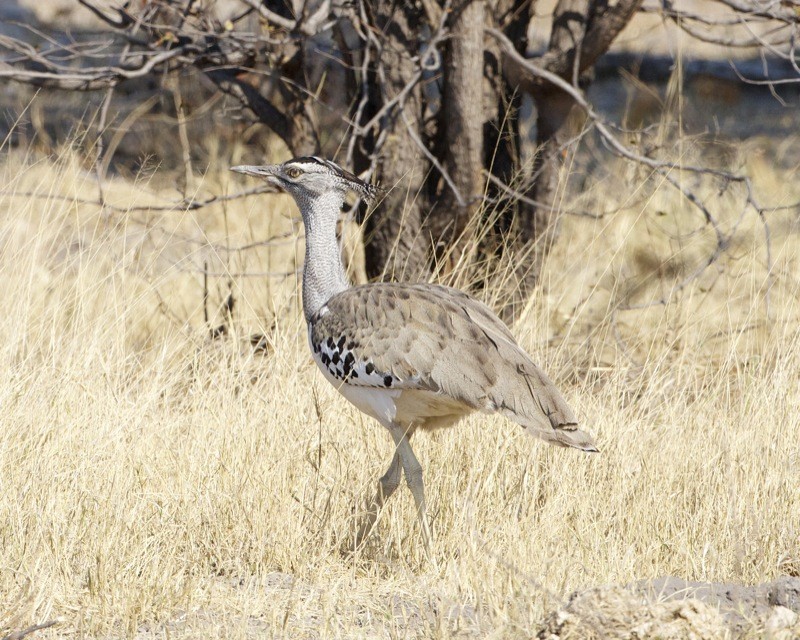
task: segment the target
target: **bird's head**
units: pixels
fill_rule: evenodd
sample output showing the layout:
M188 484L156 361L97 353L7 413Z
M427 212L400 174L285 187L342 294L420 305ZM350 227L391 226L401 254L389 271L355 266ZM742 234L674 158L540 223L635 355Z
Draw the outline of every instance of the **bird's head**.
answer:
M367 183L329 160L313 156L295 158L284 163L276 165L253 166L245 165L230 167L233 171L262 178L293 196L298 203L313 200L320 196L336 191L343 199L349 191L353 191L360 197L370 201L374 199L378 190L375 186Z

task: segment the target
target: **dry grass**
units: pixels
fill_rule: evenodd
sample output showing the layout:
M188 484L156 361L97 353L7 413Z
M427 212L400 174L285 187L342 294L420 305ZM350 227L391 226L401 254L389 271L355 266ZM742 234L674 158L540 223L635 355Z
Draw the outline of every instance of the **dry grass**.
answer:
M515 331L557 381L603 450L596 456L547 448L500 418L475 417L451 430L420 436L415 447L424 467L434 523L436 563L424 559L410 494L403 490L389 503L370 545L354 559L337 552L392 453L386 432L352 408L326 384L309 359L296 294L297 276L232 277L230 285L238 302L230 337L211 341L203 317L202 264L214 272L293 273L302 254L297 240L249 252L222 253L205 242L238 245L290 230L294 208L285 197L254 198L196 212L118 214L74 201L95 194L94 180L68 152L41 160L5 151L0 168L0 271L4 328L0 354L0 633L58 617L61 622L41 636L174 638L305 637L519 637L535 633L545 614L573 589L669 574L695 580L763 582L800 566L800 334L798 330L800 242L791 212L772 215L773 267L769 308L765 302L767 275L762 231L755 216L747 215L725 257L663 306L620 312L619 305L654 300L686 276L709 248L709 234L672 190L619 169L588 190L579 204L615 212L598 221L568 217L547 269L546 284ZM797 172L778 171L750 149L740 150L764 200L777 206L800 199ZM155 185L109 182L108 200L128 206L146 204ZM245 346L250 333L267 334L271 352L256 356ZM232 178L221 170L204 179L203 191L223 192ZM210 311L228 294L227 278L211 278ZM709 199L728 227L734 223L733 203ZM54 195L39 199L14 195L31 190Z

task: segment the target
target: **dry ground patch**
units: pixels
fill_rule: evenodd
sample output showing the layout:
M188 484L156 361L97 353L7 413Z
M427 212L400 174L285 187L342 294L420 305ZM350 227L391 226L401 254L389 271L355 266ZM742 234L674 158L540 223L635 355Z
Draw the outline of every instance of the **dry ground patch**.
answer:
M0 172L0 277L3 315L0 357L0 634L46 620L59 619L42 637L519 637L536 634L546 615L576 589L666 575L689 579L754 583L800 573L800 301L800 241L795 211L771 211L772 251L767 263L762 225L751 213L739 222L736 204L707 195L727 230L739 225L726 255L677 292L712 246L710 233L672 189L620 167L587 189L575 205L611 213L597 220L569 216L547 267L545 284L514 331L556 380L603 450L597 457L548 448L500 418L476 417L453 429L420 436L415 447L424 467L435 538L433 563L422 552L410 493L403 491L391 500L368 547L353 559L337 551L392 454L388 434L337 396L311 364L296 296L303 242L291 235L295 208L282 196L261 196L191 212L131 210L174 196L162 185L109 180L105 194L122 212L80 202L97 194L94 179L68 151L47 159L4 150ZM765 156L744 148L740 154L764 202L778 207L800 199L797 170L777 170ZM237 302L228 335L212 341L207 329L224 321L218 306L232 292ZM204 177L198 190L213 194L235 189L223 168ZM254 332L267 336L267 352L254 354L248 342ZM204 318L204 267L208 272L208 323ZM237 250L272 237L269 246ZM639 308L666 295L670 303Z

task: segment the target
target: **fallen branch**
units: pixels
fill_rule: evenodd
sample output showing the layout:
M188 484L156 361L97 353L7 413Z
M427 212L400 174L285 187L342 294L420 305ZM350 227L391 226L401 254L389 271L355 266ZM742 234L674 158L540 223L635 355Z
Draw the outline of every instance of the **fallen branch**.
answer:
M24 629L13 632L3 637L2 640L21 640L32 633L49 628L61 622L58 618L57 619L30 626Z

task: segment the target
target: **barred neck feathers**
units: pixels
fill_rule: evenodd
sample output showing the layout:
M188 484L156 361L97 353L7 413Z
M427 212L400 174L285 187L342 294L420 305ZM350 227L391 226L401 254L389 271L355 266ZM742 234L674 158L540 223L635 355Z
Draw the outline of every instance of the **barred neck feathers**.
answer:
M336 233L336 225L343 201L343 194L338 190L332 190L298 201L305 228L306 244L303 277L303 304L306 321L310 321L330 298L350 287L344 269Z

